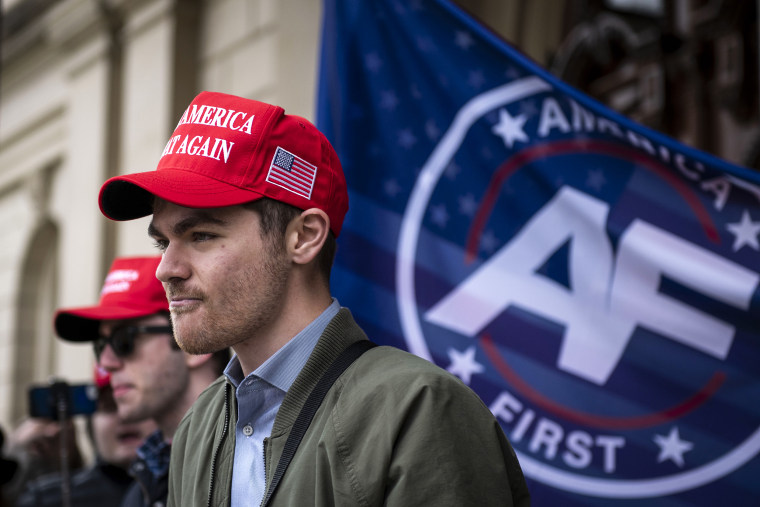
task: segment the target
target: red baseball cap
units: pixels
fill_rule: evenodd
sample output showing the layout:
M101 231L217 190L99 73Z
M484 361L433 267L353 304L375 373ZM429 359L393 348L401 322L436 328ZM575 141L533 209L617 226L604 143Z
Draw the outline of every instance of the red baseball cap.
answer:
M85 341L94 341L98 337L100 321L105 320L119 320L139 318L162 312L169 312L168 302L161 282L156 278L155 273L161 259L160 255L149 257L140 257L118 258L114 260L102 288L99 303L94 306L58 310L54 318L54 326L58 335L65 340L78 342Z
M153 196L184 207L197 208L225 207L253 201L266 197L289 204L303 210L314 207L321 209L329 216L331 229L335 235L339 234L348 206L348 197L345 179L337 154L325 136L306 119L285 113L283 108L253 100L216 92L202 92L190 103L165 147L156 170L113 177L103 184L98 198L102 214L113 220L131 220L152 214Z

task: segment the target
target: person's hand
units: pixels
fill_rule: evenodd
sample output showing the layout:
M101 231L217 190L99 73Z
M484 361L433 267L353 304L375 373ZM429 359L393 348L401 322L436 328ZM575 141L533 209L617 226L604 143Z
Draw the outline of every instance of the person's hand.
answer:
M70 420L66 421L63 425L56 421L37 418L27 418L9 435L9 454L20 456L26 455L28 461L34 464L39 464L47 468L59 469L60 460L60 441L62 434L62 428L66 431L69 465L72 469L81 466L82 458L78 448L74 423Z

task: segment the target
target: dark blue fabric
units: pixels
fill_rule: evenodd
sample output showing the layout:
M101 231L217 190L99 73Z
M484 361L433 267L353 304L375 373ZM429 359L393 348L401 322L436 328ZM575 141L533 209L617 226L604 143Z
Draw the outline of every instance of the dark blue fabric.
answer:
M160 430L156 430L146 439L137 451L138 456L144 461L147 467L154 476L162 476L168 473L170 458L170 444L166 442Z
M138 457L130 467L130 474L134 477L135 481L124 496L120 507L159 507L167 505L168 489L168 475L171 451L171 445L165 441L160 430L155 430L145 441L137 451Z

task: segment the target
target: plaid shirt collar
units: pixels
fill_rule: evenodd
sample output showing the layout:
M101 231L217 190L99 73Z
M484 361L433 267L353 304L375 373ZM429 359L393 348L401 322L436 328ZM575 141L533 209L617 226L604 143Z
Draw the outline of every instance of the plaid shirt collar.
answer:
M150 471L156 477L160 477L168 473L171 445L164 440L161 430L157 430L148 437L137 451L138 456L143 460Z

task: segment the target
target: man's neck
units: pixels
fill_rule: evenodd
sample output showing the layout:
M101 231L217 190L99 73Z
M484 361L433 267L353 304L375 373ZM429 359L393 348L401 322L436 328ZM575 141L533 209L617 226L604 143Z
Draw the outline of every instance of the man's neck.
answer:
M275 326L251 338L232 346L233 350L237 356L242 370L243 376L247 376L284 346L319 316L333 302L328 293L327 297L308 305L302 305L298 311L283 312L283 316L290 316L279 319Z

